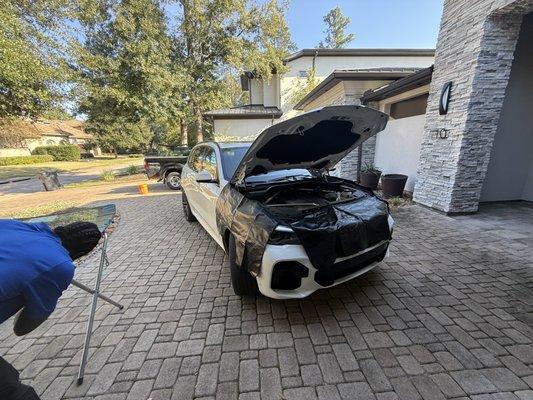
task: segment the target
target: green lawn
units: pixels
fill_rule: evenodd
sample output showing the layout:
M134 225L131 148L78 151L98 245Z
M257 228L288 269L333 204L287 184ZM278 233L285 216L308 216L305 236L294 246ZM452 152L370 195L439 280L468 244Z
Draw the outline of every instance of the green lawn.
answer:
M119 157L118 159L112 158L100 158L80 161L68 162L52 162L24 165L2 166L0 168L0 181L18 177L32 177L44 170L56 170L61 172L82 170L84 169L102 167L111 167L122 164L126 165L138 165L142 163L143 158L135 158Z
M19 210L2 215L2 218L33 218L38 216L51 214L71 208L77 206L77 202L67 201L57 201L52 203L40 206L27 208L23 210Z

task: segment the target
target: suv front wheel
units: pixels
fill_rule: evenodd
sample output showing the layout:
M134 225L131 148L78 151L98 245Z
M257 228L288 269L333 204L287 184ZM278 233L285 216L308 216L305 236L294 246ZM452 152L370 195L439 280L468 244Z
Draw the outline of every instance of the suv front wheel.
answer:
M239 296L253 296L259 294L259 292L256 278L254 277L247 271L238 266L236 262L236 245L234 236L230 234L228 246L228 252L232 285L235 294Z
M184 192L182 192L182 204L183 210L185 217L188 222L195 222L196 218L193 214L191 210L186 196Z

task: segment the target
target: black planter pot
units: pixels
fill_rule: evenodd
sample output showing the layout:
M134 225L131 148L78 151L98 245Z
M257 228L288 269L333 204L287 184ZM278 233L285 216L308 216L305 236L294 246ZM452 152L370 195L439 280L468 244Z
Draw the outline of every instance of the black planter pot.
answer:
M408 176L399 174L386 174L381 176L381 185L384 198L402 197L404 189Z
M371 172L361 172L360 184L365 187L375 190L377 188L378 184L381 174L381 172L377 173Z

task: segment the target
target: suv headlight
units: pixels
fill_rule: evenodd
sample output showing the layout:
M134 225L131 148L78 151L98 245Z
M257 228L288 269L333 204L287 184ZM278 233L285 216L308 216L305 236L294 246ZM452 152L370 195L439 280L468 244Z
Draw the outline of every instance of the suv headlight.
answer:
M275 229L271 234L269 238L268 244L277 245L299 245L300 243L296 235L292 229L286 226L278 225Z

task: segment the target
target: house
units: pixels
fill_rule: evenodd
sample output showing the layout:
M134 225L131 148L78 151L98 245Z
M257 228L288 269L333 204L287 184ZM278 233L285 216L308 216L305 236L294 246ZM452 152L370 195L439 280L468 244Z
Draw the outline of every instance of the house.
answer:
M31 151L38 146L49 145L70 144L83 145L87 140L92 139L92 135L84 132L83 121L72 119L70 120L37 120L33 125L39 136L35 141L26 142Z
M219 140L235 140L252 139L265 128L282 119L289 118L302 112L295 104L292 96L297 87L306 81L309 71L314 70L314 76L320 82L327 81L325 85L327 91L331 82L327 80L335 73L354 73L354 81L367 79L368 83L364 84L353 83L353 91L362 94L365 90L379 86L407 75L417 69L426 67L432 64L434 59L434 51L425 49L304 49L287 57L284 61L287 70L280 74L275 72L270 80L264 80L250 72L245 73L241 78L241 86L243 90L248 91L250 104L226 109L212 110L204 113L204 117L212 121L215 138ZM299 108L310 104L307 97L304 103L298 102Z
M363 144L363 160L372 162L386 173L400 173L408 175L407 190L412 191L415 202L449 214L477 212L479 202L506 201L533 201L533 72L533 0L445 0L434 64L402 78L365 92L359 100L390 115L388 127ZM349 86L351 82L339 74L337 83L328 92L322 93L318 90L300 105L305 110L314 105L336 104L350 101Z
M72 144L81 146L89 140L92 139L92 135L84 132L83 121L74 119L68 120L48 120L40 119L36 121L21 121L15 125L16 129L22 130L25 138L19 147L15 148L0 148L0 157L6 156L29 155L36 147L49 145Z
M360 99L363 104L377 109L389 115L389 121L385 129L377 134L374 140L367 141L363 145L368 162L372 163L385 174L390 173L397 173L407 175L406 191L413 193L414 189L422 139L430 84L433 71L433 65L379 88L367 91Z
M336 105L347 104L360 105L363 94L374 88L384 87L391 83L403 81L406 77L425 69L409 67L381 67L377 68L371 68L348 70L335 70L294 106L294 109L306 112L311 110L329 105ZM357 149L348 154L337 166L335 174L348 179L356 179L361 165L372 164L374 159L376 136L364 142L361 149ZM361 162L359 162L359 154L361 154Z

